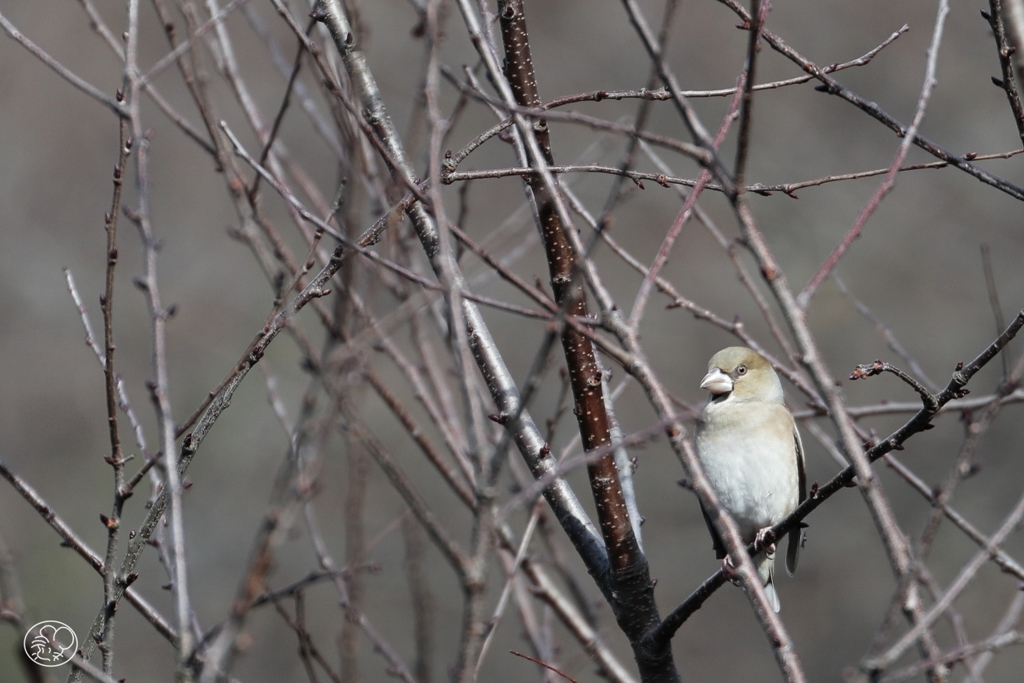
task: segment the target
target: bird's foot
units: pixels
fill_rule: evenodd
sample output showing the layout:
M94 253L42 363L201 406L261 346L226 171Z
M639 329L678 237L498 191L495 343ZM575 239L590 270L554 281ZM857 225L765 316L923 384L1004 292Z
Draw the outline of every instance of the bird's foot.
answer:
M730 558L727 555L722 561L721 571L725 579L733 583L738 585L737 571Z
M758 551L764 550L767 555L774 555L776 549L775 544L775 535L772 531L771 527L765 527L758 531L755 537L755 550Z

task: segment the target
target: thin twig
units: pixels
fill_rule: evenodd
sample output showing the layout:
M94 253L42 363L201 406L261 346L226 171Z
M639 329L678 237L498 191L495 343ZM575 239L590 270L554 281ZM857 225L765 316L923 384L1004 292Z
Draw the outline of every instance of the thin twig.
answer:
M120 117L125 117L128 109L118 100L107 95L75 74L69 69L56 60L22 33L0 12L0 25L8 35L11 38L20 44L44 64L73 86L107 107L114 113Z
M194 30L189 38L182 42L171 51L159 60L147 71L139 75L139 86L143 87L151 81L171 64L177 60L187 51L192 48L194 41L211 29L219 26L228 15L248 0L232 0L226 7Z
M998 291L992 265L990 249L988 243L982 243L980 247L984 274L988 296L994 319L997 333L1005 328L1004 314L999 300ZM1009 359L1006 353L1001 356L1003 368L1003 378L1009 377Z
M992 536L985 548L978 552L961 570L946 591L909 631L887 650L881 654L864 661L861 666L867 671L875 673L882 671L894 662L908 647L912 645L931 624L941 615L976 576L979 569L997 550L1009 534L1013 532L1024 516L1024 497L1022 497L1013 510L1009 513L1000 527Z
M907 128L883 110L875 103L863 98L841 85L818 66L794 50L778 36L770 31L764 29L763 36L770 46L822 82L821 90L846 100L872 117L901 137L906 136ZM969 174L984 183L1000 190L1019 200L1024 200L1024 188L997 177L972 163L973 155L957 155L945 149L931 140L917 134L913 139L914 144L934 156ZM718 0L727 6L745 21L749 21L749 16L744 7L735 0Z
M88 546L61 517L31 486L0 460L0 474L39 514L43 519L62 539L62 546L71 548L91 566L97 573L102 575L104 567L102 558L92 550ZM172 644L176 644L177 634L168 621L134 589L129 587L138 577L137 573L124 575L124 583L119 583L128 602L134 606L144 618L152 624L160 634Z
M883 182L868 202L847 234L797 297L797 302L801 307L806 308L819 285L825 279L852 244L860 235L865 224L895 184L897 174L912 145L916 139L917 133L923 120L932 91L936 84L936 68L946 17L949 11L948 1L942 0L939 5L931 42L928 49L924 81L912 122L906 131L902 133L903 140L899 146L897 153Z
M995 40L1001 68L1001 79L993 79L993 82L1004 90L1021 140L1024 142L1024 108L1017 85L1017 76L1014 72L1012 56L1020 47L1020 43L1011 43L1007 35L1007 28L1004 21L1004 12L1002 0L989 0L989 12L982 11L982 15L988 22Z

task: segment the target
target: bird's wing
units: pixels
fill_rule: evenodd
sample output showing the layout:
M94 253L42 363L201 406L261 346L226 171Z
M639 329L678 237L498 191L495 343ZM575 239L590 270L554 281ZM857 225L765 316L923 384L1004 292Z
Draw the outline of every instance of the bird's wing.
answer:
M724 543L712 523L702 503L701 505L701 510L703 517L712 537L713 545L717 559L722 559L726 557L727 553Z
M798 488L799 494L798 505L806 499L807 495L806 470L803 446L798 428L794 421L793 430L796 461L798 477ZM804 531L801 525L789 532L789 537L786 561L787 572L791 575L796 571L800 549L803 544Z

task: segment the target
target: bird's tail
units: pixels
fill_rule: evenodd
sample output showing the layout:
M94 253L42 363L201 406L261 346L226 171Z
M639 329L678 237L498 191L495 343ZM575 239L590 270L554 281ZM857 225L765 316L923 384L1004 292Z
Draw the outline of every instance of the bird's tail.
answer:
M777 613L780 611L780 602L774 584L774 576L775 552L766 553L759 559L755 557L755 562L757 566L759 575L763 583L766 596L773 610Z

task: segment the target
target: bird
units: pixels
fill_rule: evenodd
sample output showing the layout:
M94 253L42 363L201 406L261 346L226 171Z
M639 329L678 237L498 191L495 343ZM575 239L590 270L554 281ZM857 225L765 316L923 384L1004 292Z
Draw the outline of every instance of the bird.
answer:
M803 446L794 418L785 405L782 384L771 364L760 354L747 347L724 348L712 357L700 387L711 392L695 431L695 443L698 459L720 503L737 522L744 544L756 542L762 550L752 557L770 603L775 612L779 612L780 604L774 583L775 544L769 533L770 528L792 513L806 497L806 475ZM795 571L803 540L802 527L789 532L786 568L791 576ZM726 548L702 504L702 511L711 534L717 558L723 560L723 570L729 570Z

